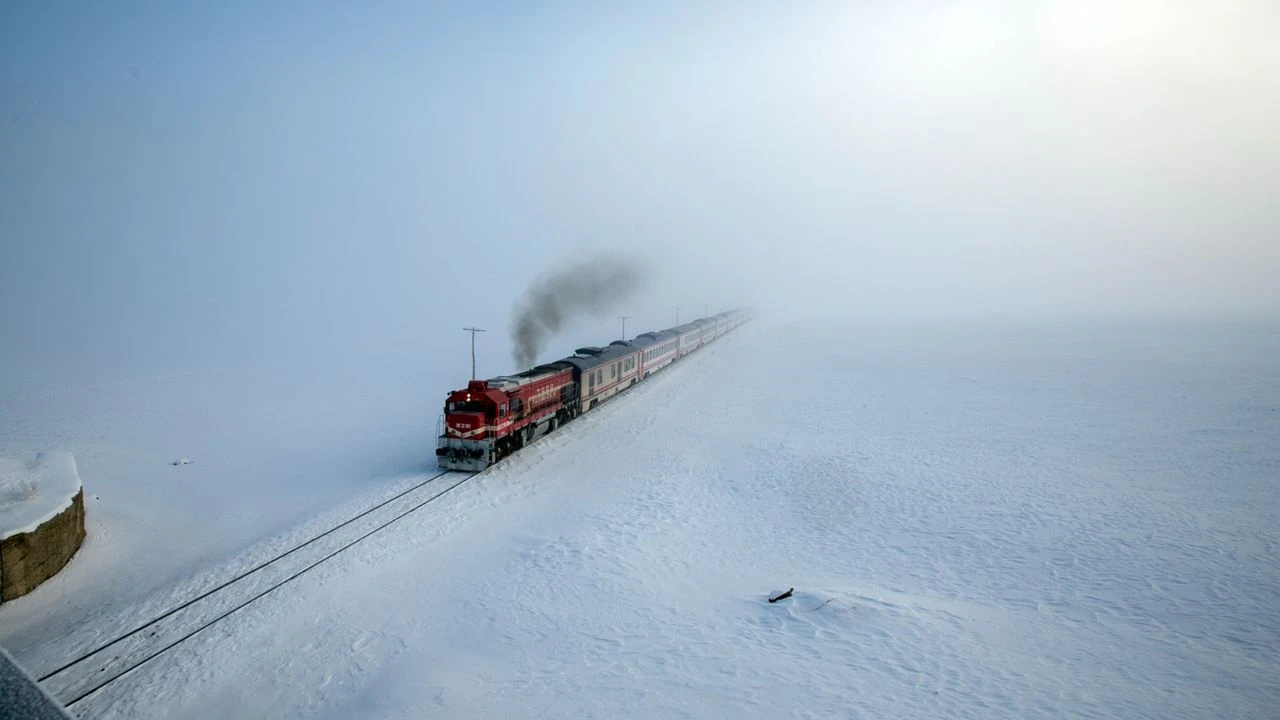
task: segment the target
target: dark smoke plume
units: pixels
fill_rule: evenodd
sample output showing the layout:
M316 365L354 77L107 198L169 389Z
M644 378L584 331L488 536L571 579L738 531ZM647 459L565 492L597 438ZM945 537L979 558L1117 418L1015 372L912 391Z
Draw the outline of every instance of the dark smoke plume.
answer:
M513 357L518 368L526 368L533 364L549 338L571 320L586 314L600 315L611 311L616 304L640 288L648 275L646 264L640 259L602 256L568 267L561 268L539 279L528 289L516 308L510 331L513 345Z

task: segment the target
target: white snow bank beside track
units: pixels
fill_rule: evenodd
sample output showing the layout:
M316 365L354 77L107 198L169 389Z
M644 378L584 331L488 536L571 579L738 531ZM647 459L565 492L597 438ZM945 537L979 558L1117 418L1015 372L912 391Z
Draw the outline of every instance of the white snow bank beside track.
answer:
M72 454L65 451L40 452L31 462L0 457L0 540L21 533L31 532L67 508L81 489L81 483Z

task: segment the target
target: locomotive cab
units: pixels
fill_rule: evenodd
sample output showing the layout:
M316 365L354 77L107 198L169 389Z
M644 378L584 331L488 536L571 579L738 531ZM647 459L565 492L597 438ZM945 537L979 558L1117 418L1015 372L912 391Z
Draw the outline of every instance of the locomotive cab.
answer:
M436 453L441 465L450 469L469 470L482 469L490 464L494 436L508 419L509 411L507 395L490 387L483 380L471 380L466 389L453 392L446 399L444 416L445 422L444 434L440 436Z
M451 393L447 399L445 408L446 434L451 436L479 439L492 434L496 429L507 421L509 413L508 398L504 393L488 386L485 381L471 380L466 389Z

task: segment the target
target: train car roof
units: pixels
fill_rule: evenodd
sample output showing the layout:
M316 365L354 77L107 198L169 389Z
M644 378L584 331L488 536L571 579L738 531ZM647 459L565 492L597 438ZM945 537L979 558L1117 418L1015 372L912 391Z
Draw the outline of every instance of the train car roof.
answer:
M638 352L638 348L626 343L616 343L602 349L599 353L590 355L577 355L566 358L562 362L567 362L584 371L630 356Z
M638 336L631 341L633 345L639 348L645 348L672 338L678 336L672 330L661 330L659 331L652 331L644 333Z
M485 381L487 387L498 389L517 387L535 379L558 373L568 369L573 366L563 361L555 361L550 363L543 364L522 372L490 378Z
M657 343L658 341L657 337L652 333L644 333L632 339L631 343L634 347L642 349Z

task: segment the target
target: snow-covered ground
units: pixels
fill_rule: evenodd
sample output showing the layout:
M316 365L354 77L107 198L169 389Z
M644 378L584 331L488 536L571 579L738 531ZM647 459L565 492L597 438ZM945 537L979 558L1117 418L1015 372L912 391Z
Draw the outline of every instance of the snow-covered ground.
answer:
M319 357L276 357L241 365L84 384L10 383L0 377L0 457L29 458L50 447L73 452L85 491L87 537L79 555L34 594L0 609L0 644L17 649L64 632L66 628L129 611L144 599L173 589L198 571L218 572L233 556L321 514L340 512L402 479L435 466L431 451L443 390L462 381L423 352L399 353L378 349L352 359L350 351Z
M73 456L65 451L38 452L35 457L27 460L0 457L0 540L19 533L31 532L69 506L81 487Z
M74 707L85 717L1075 717L1274 717L1280 686L1280 328L1274 324L1152 325L827 330L760 322L620 398L180 645ZM329 522L425 477L433 412L392 401L406 376L383 372L332 399L331 412L371 416L374 408L393 408L368 437L303 437L281 449L262 416L321 428L314 403L295 417L277 417L290 384L192 398L192 384L174 378L171 400L239 408L241 427L172 427L167 460L193 459L101 509L100 531L128 536L90 542L62 576L0 610L0 641L37 674L56 667L93 632L106 636ZM326 480L298 506L244 484L234 473L238 462L260 474L262 457L278 457L280 474L302 479L310 468ZM103 428L136 427L138 446L158 447L138 407L127 390L93 414ZM135 490L118 472L122 431L115 429L96 471L122 495ZM197 547L140 549L132 537L175 538L204 512L213 526L188 530ZM164 576L143 593L115 579L144 576L136 566L170 551ZM36 427L49 412L28 404L25 441L50 443ZM205 436L222 432L250 438L255 427L269 435L243 449ZM170 529L134 530L177 508L189 509ZM791 587L795 596L771 606L765 598ZM318 451L343 441L346 454Z

